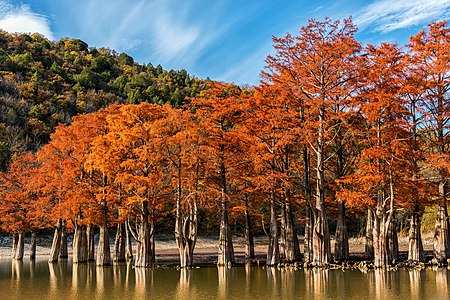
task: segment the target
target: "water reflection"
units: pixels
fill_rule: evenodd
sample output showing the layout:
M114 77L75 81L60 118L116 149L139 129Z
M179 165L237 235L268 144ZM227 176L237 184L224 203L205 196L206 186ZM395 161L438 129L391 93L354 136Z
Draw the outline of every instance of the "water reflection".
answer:
M134 268L130 265L117 265L105 268L96 267L95 264L74 264L70 261L48 264L46 260L31 262L27 260L19 261L0 259L0 286L6 290L5 299L123 299L145 299L156 298L179 299L291 299L295 298L308 299L400 299L448 299L449 289L449 270L441 268L434 270L400 270L392 272L381 270L372 270L365 273L354 270L324 270L318 269L304 270L265 268L248 265L231 269L222 267L204 267L197 269L186 269L178 270L171 268L154 269Z

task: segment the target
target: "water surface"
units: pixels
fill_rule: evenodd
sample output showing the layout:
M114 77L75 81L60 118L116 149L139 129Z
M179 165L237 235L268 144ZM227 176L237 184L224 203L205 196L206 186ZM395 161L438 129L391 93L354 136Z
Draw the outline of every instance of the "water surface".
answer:
M159 269L136 269L129 265L123 265L108 267L97 267L93 264L72 265L71 260L50 264L44 257L31 262L27 258L23 261L12 261L8 258L0 258L0 299L165 299L402 299L449 299L449 270L442 268L435 270L409 270L405 269L389 272L378 270L365 273L355 270L279 270L275 268L251 267L218 268L213 266L181 271L173 268Z

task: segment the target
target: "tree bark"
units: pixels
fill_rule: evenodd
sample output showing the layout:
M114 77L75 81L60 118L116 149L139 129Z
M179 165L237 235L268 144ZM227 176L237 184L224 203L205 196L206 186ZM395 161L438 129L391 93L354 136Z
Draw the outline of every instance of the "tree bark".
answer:
M16 255L18 244L18 234L13 234L12 239L12 247L11 258L14 259Z
M324 130L323 126L324 121L325 109L322 104L320 109L319 118L317 148L315 149L317 161L316 166L317 181L316 186L316 198L314 219L313 238L313 263L317 265L325 265L329 263L331 258L331 248L327 215L325 205L325 159L324 154L325 154L323 138L324 140Z
M334 255L336 260L345 261L349 259L349 253L348 234L345 213L345 203L339 199L338 204L338 219L336 228L335 239L335 250Z
M80 263L84 263L88 261L88 250L87 241L86 226L84 225L79 225L75 224L75 229L73 243L73 263L75 264Z
M442 262L449 258L450 258L450 243L448 215L446 199L446 182L442 180L439 183L439 195L441 203L438 208L436 219L435 230L433 242L433 246L434 256L437 260Z
M136 254L135 267L142 267L146 268L149 267L153 267L154 263L151 236L151 230L149 222L149 218L148 201L143 201L141 207L141 212L139 230L138 234Z
M36 233L34 232L31 233L30 248L30 260L34 260L36 257Z
M226 170L224 165L222 163L221 168L221 219L219 239L219 247L218 260L217 265L230 267L234 264L235 260L230 226L228 222L227 199L227 191Z
M132 234L131 234L129 226L130 226L129 221L127 218L125 226L126 240L126 260L130 262L134 261L133 260L133 256L132 239L131 241Z
M60 253L62 236L62 221L60 218L58 221L55 229L54 236L50 253L49 262L54 263L52 262L57 262Z
M293 215L291 202L290 197L290 193L288 190L287 194L287 198L285 200L284 210L285 214L285 255L284 257L287 262L295 262L301 260L301 256L299 247L299 243Z
M61 235L61 247L59 255L59 258L64 258L62 259L68 258L68 245L67 232L65 228L64 224L62 224Z
M284 261L286 256L285 257L286 249L286 216L285 203L284 200L281 204L281 223L279 229L279 247L280 257L280 261Z
M99 226L100 228L99 240L97 254L97 258L96 260L97 266L108 266L112 264L110 252L110 249L109 234L106 221L105 219L102 224Z
M371 260L374 258L373 234L374 226L374 218L373 213L371 209L368 209L367 212L366 230L365 237L365 253L366 259Z
M126 262L125 251L125 224L126 223L122 222L117 224L117 230L115 239L114 254L114 263Z
M87 247L87 257L88 261L94 261L95 259L95 252L94 233L94 227L92 224L88 224L86 227Z
M22 260L24 255L24 237L25 237L24 233L21 233L21 232L17 234L16 240L13 239L13 243L15 244L15 247L12 248L16 250L13 253L13 259L16 260Z
M388 228L389 232L388 234L389 246L388 245L389 256L392 263L394 263L398 261L399 252L398 245L398 237L396 228L395 215L396 214L394 214Z
M305 226L304 241L304 262L311 262L313 258L313 248L312 244L313 232L313 223L314 223L312 210L311 205L311 193L310 170L310 157L308 153L308 149L305 145L303 149L304 173L304 192L306 200Z
M245 248L245 260L250 260L255 258L254 251L254 245L253 232L251 226L251 222L248 204L248 199L246 195L245 198Z
M411 216L410 223L409 235L408 260L411 261L416 261L420 262L424 261L424 257L422 241L421 234L421 221L419 213L414 211Z
M269 242L266 263L267 266L273 266L277 265L280 261L280 254L278 241L279 235L278 227L277 223L276 208L275 196L273 188L271 188L270 195L270 221L271 219L270 225Z

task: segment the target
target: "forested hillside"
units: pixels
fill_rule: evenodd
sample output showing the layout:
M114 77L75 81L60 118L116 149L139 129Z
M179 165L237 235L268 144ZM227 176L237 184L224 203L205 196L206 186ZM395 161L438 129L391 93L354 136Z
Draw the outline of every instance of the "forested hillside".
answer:
M125 53L120 54L111 49L90 47L84 42L78 39L63 39L53 42L38 34L11 34L0 30L0 170L5 170L13 155L28 151L35 151L48 142L50 134L59 123L70 124L72 116L96 111L113 103L132 104L147 102L162 104L167 103L179 108L186 96L193 96L203 87L203 82L191 76L185 71L164 70L160 65L155 67L151 64L143 65L134 62L133 58Z

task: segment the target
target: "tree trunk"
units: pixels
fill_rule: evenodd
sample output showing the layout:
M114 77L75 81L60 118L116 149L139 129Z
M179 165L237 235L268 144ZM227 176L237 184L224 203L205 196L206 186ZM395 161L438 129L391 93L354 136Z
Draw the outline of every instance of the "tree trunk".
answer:
M449 258L450 258L450 243L448 215L446 199L446 182L441 180L439 183L439 195L441 202L439 206L436 218L435 230L433 242L433 247L434 255L437 260L442 262Z
M126 222L125 226L126 242L126 260L130 262L134 261L133 260L133 254L132 241L131 239L132 235L130 231L129 224L129 219L127 219Z
M153 267L154 264L151 237L151 229L149 224L149 220L148 201L143 201L141 209L142 210L137 242L136 257L135 263L135 267L142 267L146 268L149 267Z
M392 226L394 214L393 204L393 198L392 183L391 185L390 204L390 208L387 214L384 204L384 193L380 188L378 192L377 209L374 218L373 242L374 246L374 266L377 268L383 268L390 265L394 261L392 255L395 254L395 249L390 250L389 246L395 247L395 243L390 241L389 234L390 228Z
M304 244L304 249L303 254L305 263L306 262L312 262L313 256L312 235L313 237L313 221L314 223L313 217L312 210L309 204L308 203L306 207L305 219L305 223Z
M114 262L117 263L124 262L126 261L125 252L125 224L126 223L122 222L117 224L117 229L115 241L114 252Z
M284 261L285 259L286 245L286 217L285 204L284 200L281 204L281 223L279 229L279 247L280 257L280 261Z
M267 266L273 266L277 265L280 261L280 254L278 240L279 234L277 222L276 209L275 197L273 188L271 188L270 195L270 212L271 220L270 225L269 242L266 263Z
M311 193L310 170L310 157L308 153L308 149L305 145L303 149L304 173L304 192L306 200L305 228L304 239L304 262L311 262L313 258L313 248L312 244L313 232L313 223L314 223L312 210L311 205Z
M81 263L86 263L88 260L88 250L87 241L86 226L84 225L79 225L75 224L75 229L73 241L73 249L72 253L73 257L73 262L74 264Z
M68 258L68 245L67 232L65 228L64 224L62 225L61 234L61 247L59 255L59 258L64 258L62 259Z
M324 135L323 123L325 112L325 108L322 106L319 113L319 123L318 134L317 149L315 149L317 159L316 166L317 181L316 186L316 197L313 234L313 263L317 265L325 265L329 263L331 258L331 249L327 215L325 205L325 158L324 141L323 143Z
M338 200L338 219L336 228L335 239L335 250L334 255L336 260L345 261L349 259L349 253L348 234L345 213L345 204L342 200Z
M18 244L18 234L13 234L12 239L12 247L11 258L14 259L16 255Z
M13 258L15 260L22 260L24 255L24 237L25 237L24 233L18 233L17 236L16 240L13 242L16 245ZM14 247L13 248L14 250Z
M86 227L87 247L87 255L88 261L94 261L95 259L95 252L94 233L94 227L92 224L88 224Z
M287 196L285 203L284 209L285 213L285 261L289 262L301 261L301 256L299 247L299 243L293 215L291 202L290 198L290 194L288 191Z
M394 263L398 261L399 250L398 247L398 238L395 219L395 214L394 214L388 228L389 231L388 236L389 244L388 248L389 254L389 258L392 263Z
M245 260L250 260L255 258L254 251L254 245L253 232L252 232L250 216L248 205L248 200L246 196L245 201L245 252Z
M62 221L60 218L58 221L55 229L54 236L50 253L49 262L54 263L52 262L57 262L60 253L62 236Z
M36 257L36 233L34 232L31 233L30 248L30 260L34 260Z
M221 168L221 219L219 239L219 244L218 263L217 261L218 266L225 266L230 267L234 264L235 260L230 226L228 222L227 199L227 189L226 172L225 167L222 163Z
M416 261L420 262L424 261L424 257L422 241L421 234L421 221L420 217L418 213L414 211L412 214L410 221L409 239L408 258L409 261Z
M373 234L374 226L374 218L373 213L371 209L368 209L367 212L366 230L365 239L365 253L366 259L371 260L374 258Z
M107 266L112 264L110 252L110 249L109 234L106 221L105 219L101 225L100 224L99 244L98 242L97 258L96 260L97 266Z

